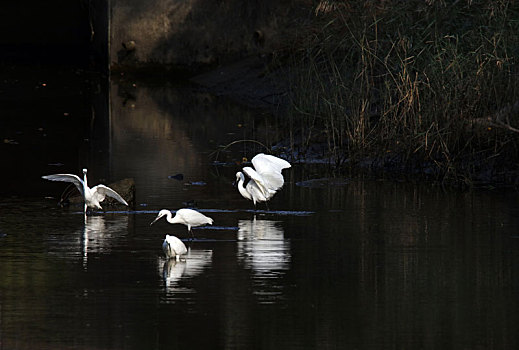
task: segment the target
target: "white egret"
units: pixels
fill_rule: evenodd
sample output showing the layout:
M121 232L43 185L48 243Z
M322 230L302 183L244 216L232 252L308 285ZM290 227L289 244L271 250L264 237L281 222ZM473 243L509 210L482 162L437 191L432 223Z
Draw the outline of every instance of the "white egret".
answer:
M165 254L168 259L175 258L178 262L180 259L180 255L183 255L187 253L187 249L184 243L179 239L175 236L169 235L166 234L162 247Z
M84 179L82 180L77 176L73 174L57 174L42 176L43 179L54 181L70 182L75 185L83 197L84 201L84 212L87 213L87 207L102 209L100 203L108 196L113 198L125 205L128 206L128 204L119 194L109 187L101 184L89 189L87 182L87 169L83 169L83 173Z
M190 233L194 238L191 228L200 226L208 224L211 225L213 224L213 219L204 215L201 213L195 210L184 208L177 210L175 215L173 218L171 211L164 209L160 210L157 216L150 224L150 226L164 216L166 216L166 220L170 223L173 224L177 223L186 225Z
M243 167L243 172L236 172L236 180L239 192L243 197L253 201L254 205L258 202L266 202L284 185L284 179L282 173L283 169L291 167L290 163L280 158L270 155L266 155L261 153L252 158L252 163L255 169L248 167ZM249 181L245 186L245 174L251 179Z

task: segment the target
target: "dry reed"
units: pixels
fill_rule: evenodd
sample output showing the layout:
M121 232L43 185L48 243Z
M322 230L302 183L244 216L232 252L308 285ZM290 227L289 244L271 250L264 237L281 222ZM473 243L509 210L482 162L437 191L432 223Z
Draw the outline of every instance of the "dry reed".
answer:
M290 126L294 144L303 150L314 142L322 142L338 165L348 159L352 165L367 157L385 158L397 155L402 162L432 166L437 177L467 180L487 166L515 168L519 154L517 143L519 135L519 85L517 59L519 52L519 4L512 0L477 1L473 0L455 1L384 0L352 1L322 1L316 6L315 20L290 57L290 73L291 99Z

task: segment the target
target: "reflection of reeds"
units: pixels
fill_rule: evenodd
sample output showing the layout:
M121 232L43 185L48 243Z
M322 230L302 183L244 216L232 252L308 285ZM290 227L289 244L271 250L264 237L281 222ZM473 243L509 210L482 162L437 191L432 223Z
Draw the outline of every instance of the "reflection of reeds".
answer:
M513 58L518 54L519 24L516 20L519 10L513 1L491 1L477 4L471 1L459 1L449 4L443 1L321 1L316 10L318 24L291 60L292 114L290 121L292 129L298 131L298 143L303 149L316 141L321 141L339 164L346 157L358 159L363 156L398 154L406 161L416 159L428 161L436 166L442 176L456 176L461 168L467 175L477 169L464 165L496 158L504 162L511 157L517 158L517 113L508 113L504 118L499 111L512 110L517 100L517 66Z

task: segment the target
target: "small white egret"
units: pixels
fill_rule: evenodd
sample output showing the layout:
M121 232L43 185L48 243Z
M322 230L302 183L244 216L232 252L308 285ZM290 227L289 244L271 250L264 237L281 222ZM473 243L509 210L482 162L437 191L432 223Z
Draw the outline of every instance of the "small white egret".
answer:
M284 179L282 173L283 169L291 167L290 163L280 158L270 155L266 155L261 153L252 158L252 163L255 169L248 167L244 167L243 172L236 172L236 180L239 192L243 197L253 201L254 205L258 202L266 202L284 185ZM245 174L251 179L244 187L245 179Z
M84 179L82 180L77 176L73 174L57 174L42 176L42 178L52 181L72 182L77 188L83 197L84 201L84 212L87 213L87 207L102 209L100 203L108 196L113 198L125 205L128 206L128 203L116 192L112 189L104 185L100 184L92 188L89 188L87 182L87 169L83 169L83 173Z
M160 210L157 216L150 224L150 226L164 216L166 216L166 220L170 223L173 224L177 223L186 225L193 238L194 237L191 228L208 224L211 225L213 224L213 219L204 215L201 213L195 210L184 208L177 210L175 215L173 218L171 211L164 209Z
M165 254L168 259L175 258L178 262L180 259L180 255L183 255L187 253L187 249L184 243L179 239L175 236L169 235L166 234L162 247Z

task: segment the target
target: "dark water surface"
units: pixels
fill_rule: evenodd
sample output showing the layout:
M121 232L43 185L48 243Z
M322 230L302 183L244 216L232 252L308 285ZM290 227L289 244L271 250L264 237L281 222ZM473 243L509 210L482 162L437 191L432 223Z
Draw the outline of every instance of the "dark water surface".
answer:
M52 106L24 102L8 109L9 122L4 122L0 154L3 159L0 195L0 349L105 349L250 348L291 349L295 348L492 349L519 347L519 199L516 192L447 192L427 184L348 180L333 186L308 180L325 177L326 169L297 165L285 172L286 186L259 212L231 186L241 158L253 156L241 144L220 155L216 166L214 149L235 139L250 138L271 142L265 130L275 129L262 114L184 87L142 86L127 81L103 87L86 102L83 93L56 99ZM109 208L84 220L80 206L59 209L56 202L66 185L40 180L41 175L60 172L79 173L82 167L89 167L90 185L134 177L138 194L133 208ZM149 226L160 208L176 209L188 205L194 206L216 221L213 227L194 229L195 238L184 261L166 261L160 247L166 233L189 239L186 227L161 221ZM181 182L169 176L183 174ZM41 119L28 117L37 111Z

